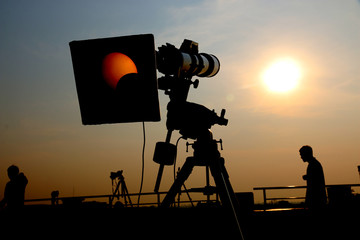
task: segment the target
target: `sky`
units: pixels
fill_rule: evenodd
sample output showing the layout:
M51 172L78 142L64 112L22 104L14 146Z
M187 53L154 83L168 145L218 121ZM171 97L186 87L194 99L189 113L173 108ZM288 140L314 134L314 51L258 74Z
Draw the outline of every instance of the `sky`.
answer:
M179 47L184 39L190 39L199 43L200 52L214 54L221 62L220 72L212 78L200 78L199 88L190 90L188 101L201 104L219 113L224 108L230 123L226 126L212 126L214 138L223 140L224 149L222 153L235 192L249 192L255 187L298 185L306 185L301 176L306 172L307 164L300 159L298 149L305 144L313 147L315 157L322 163L327 184L346 184L359 183L360 145L360 2L351 0L339 1L334 0L304 1L228 0L186 1L153 0L84 1L78 0L49 1L1 0L0 8L0 199L7 180L6 169L14 163L30 179L26 191L26 198L49 198L51 191L58 190L61 197L106 194L111 194L110 172L122 170L130 193L139 192L142 164L141 157L143 142L142 123L109 124L93 126L82 126L69 46L69 41L150 33L154 35L156 49L167 42ZM153 192L158 166L152 159L156 141L165 141L166 131L166 105L170 99L159 90L161 122L145 122L146 131L145 168L143 192ZM270 91L262 80L262 74L272 63L285 58L292 59L299 65L301 76L295 89L282 93ZM205 186L204 169L197 167L186 183L188 188ZM167 191L173 182L172 167L165 167L160 191ZM181 166L190 152L186 153L186 140L180 140L178 147L177 166ZM173 144L180 135L174 132L172 139Z

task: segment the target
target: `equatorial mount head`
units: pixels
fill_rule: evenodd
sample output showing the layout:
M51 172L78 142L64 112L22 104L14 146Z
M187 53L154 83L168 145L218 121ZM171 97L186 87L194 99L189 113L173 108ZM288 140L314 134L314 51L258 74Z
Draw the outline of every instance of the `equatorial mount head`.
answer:
M226 126L228 122L228 119L224 118L225 114L225 109L223 109L219 117L214 110L211 110L202 105L194 103L188 102L182 102L170 101L167 108L168 109L167 120L167 126L168 130L179 130L179 133L185 138L197 139L200 136L205 132L207 132L213 125L217 124Z

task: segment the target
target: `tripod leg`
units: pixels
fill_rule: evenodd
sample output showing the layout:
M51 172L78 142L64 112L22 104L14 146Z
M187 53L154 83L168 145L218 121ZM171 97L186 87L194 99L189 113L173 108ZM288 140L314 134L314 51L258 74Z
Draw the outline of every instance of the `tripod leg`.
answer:
M219 192L221 202L222 202L223 206L231 211L235 221L240 234L242 240L244 239L242 231L240 226L238 213L239 215L239 204L237 200L229 179L229 176L224 165L224 160L223 158L211 159L210 170L212 174L216 185Z
M168 207L174 202L176 194L181 190L181 187L187 179L191 173L194 167L194 161L192 157L188 157L185 162L183 166L179 172L176 179L175 180L167 194L163 200L162 204L161 202L161 207Z
M113 195L112 196L110 199L111 204L112 206L112 203L115 197L117 197L118 201L119 199L120 194L119 190L120 184L122 182L118 181L117 184L115 191L113 191Z
M192 207L194 207L194 204L190 195L184 183L183 186L187 195Z
M165 143L161 142L157 143L155 151L154 156L154 161L160 163L156 182L154 190L154 192L158 193L159 189L163 172L164 168L164 159L168 160L170 158L174 159L175 155L173 154L176 153L176 146L171 144L170 143L172 132L174 130L168 130ZM169 166L173 164L173 161L170 165L168 162ZM158 194L158 198L159 198L159 194ZM156 154L157 157L155 157Z
M159 190L160 185L163 172L164 168L164 164L160 164L159 168L156 182L154 190L154 192L158 192Z
M123 189L124 198L125 200L127 196L128 199L131 207L133 207L132 203L128 190L126 186L125 181L123 181L122 185Z

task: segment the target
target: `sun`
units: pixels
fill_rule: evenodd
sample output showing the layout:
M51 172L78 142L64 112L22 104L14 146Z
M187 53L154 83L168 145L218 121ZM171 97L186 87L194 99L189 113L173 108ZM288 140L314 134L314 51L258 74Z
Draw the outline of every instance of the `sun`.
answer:
M291 59L285 58L287 59L280 59L271 64L264 72L262 76L262 79L270 91L275 92L287 92L293 89L297 86L299 81L301 77L301 71L300 67L297 62Z
M108 84L108 85L114 89L116 89L118 83L121 78L126 75L130 73L136 73L138 72L135 64L127 55L117 52L113 52L105 56L103 60L102 67L102 71L104 79Z

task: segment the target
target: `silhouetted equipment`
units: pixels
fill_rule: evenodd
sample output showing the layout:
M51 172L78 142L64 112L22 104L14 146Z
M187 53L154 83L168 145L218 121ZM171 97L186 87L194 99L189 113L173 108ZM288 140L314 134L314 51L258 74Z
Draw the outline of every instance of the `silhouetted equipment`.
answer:
M332 186L327 188L328 195L329 205L336 208L345 208L351 205L352 195L351 187L349 186Z
M237 192L235 194L240 206L240 209L241 213L247 214L251 214L253 212L254 208L254 196L253 192Z
M157 142L154 155L154 161L160 164L159 170L154 191L158 192L162 176L164 165L173 165L176 154L176 146L170 143L172 132L177 129L184 139L193 139L196 141L192 145L194 152L193 156L187 158L170 189L160 205L162 207L169 207L174 201L176 196L179 192L195 166L205 166L207 175L207 187L209 187L209 169L213 177L222 205L231 213L238 229L241 240L243 237L238 215L240 208L230 182L229 177L224 164L224 158L221 157L217 144L223 142L214 139L210 127L216 124L221 125L227 125L228 121L225 117L225 109L222 110L219 116L213 111L200 104L192 103L187 101L188 92L191 85L198 86L198 80L193 82L191 79L194 75L213 77L219 70L220 63L216 57L208 58L209 64L202 65L200 58L204 61L205 55L196 55L198 51L198 44L189 40L185 40L179 50L169 44L165 47L160 47L158 53L161 57L158 61L158 70L166 75L159 79L159 89L165 90L165 94L169 95L170 101L167 106L167 120L166 125L168 130L165 142Z
M221 62L213 55L199 52L198 43L185 39L179 50L169 43L162 45L155 54L153 34L120 37L77 41L70 42L75 79L83 124L93 124L150 121L160 121L157 87L162 90L171 98L167 106L167 120L166 124L168 131L164 142L157 142L153 160L160 165L154 191L158 193L163 171L165 165L173 165L176 157L176 146L170 143L172 132L177 129L183 138L196 140L192 145L194 150L193 156L187 158L175 181L161 204L162 207L169 207L174 201L176 194L180 192L182 186L191 173L194 166L205 166L207 175L207 189L210 189L209 182L209 170L213 176L216 186L216 190L224 207L230 210L242 240L243 237L238 218L239 206L224 165L224 160L218 151L217 143L223 143L214 139L210 129L214 124L227 125L228 121L225 117L225 110L223 109L220 115L202 105L186 101L191 84L197 89L200 80L191 81L192 76L205 77L214 77L219 71ZM131 203L121 171L111 174L112 181L117 180L116 189L113 188L113 197L124 196L126 205L126 195ZM156 79L156 68L166 76ZM122 186L120 193L118 188Z
M52 191L51 194L51 205L58 205L59 195L59 191L55 190L57 191Z
M111 172L110 177L112 181L112 197L110 197L110 205L112 205L112 203L115 197L119 200L119 197L123 197L124 199L125 204L123 205L128 206L128 200L131 207L133 206L132 203L130 196L127 189L123 174L123 170L121 170L116 172Z
M166 93L179 87L179 79L189 79L193 76L206 77L214 77L220 69L220 62L214 55L198 52L198 43L185 39L179 50L169 43L160 47L157 53L154 47L154 38L152 34L151 34L73 41L69 43L71 52L75 79L83 125L94 124L152 121L160 121L160 114L157 88L164 90ZM187 111L208 111L193 103L188 103ZM198 80L184 84L181 80L181 87L189 88L190 84L198 85ZM157 83L156 69L165 75ZM180 94L186 99L188 90L184 89ZM176 89L172 95L179 94Z
M160 121L160 115L157 84L154 38L152 34L138 35L77 41L69 42L71 52L75 79L82 120L83 125L92 124L115 123L129 122Z

